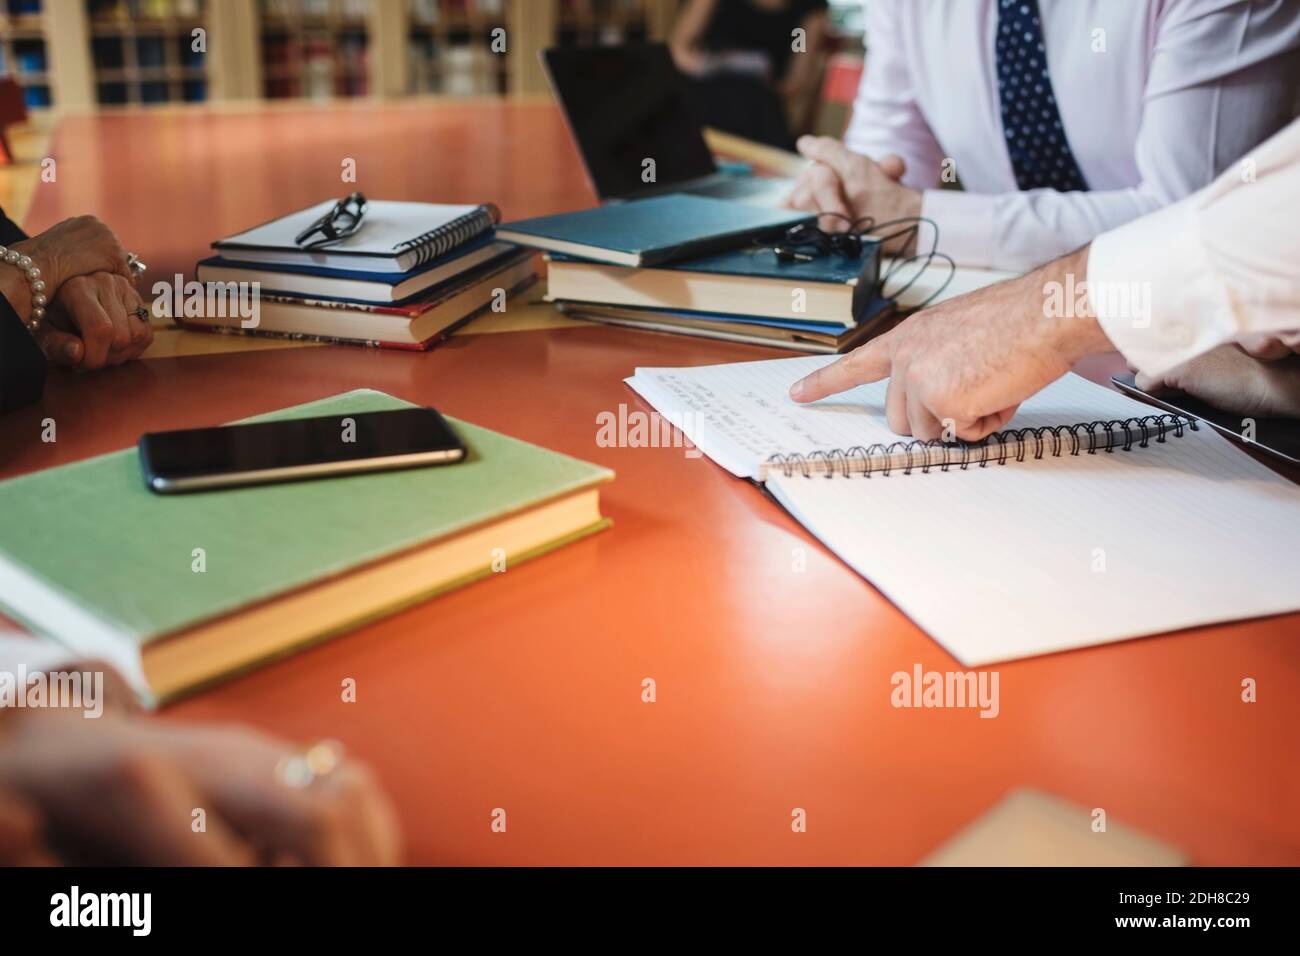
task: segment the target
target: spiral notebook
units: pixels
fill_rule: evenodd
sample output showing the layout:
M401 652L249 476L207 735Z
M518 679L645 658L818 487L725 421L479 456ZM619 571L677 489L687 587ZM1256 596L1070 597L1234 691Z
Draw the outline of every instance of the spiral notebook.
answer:
M334 205L332 199L212 243L222 257L249 264L310 266L359 272L404 273L448 254L493 230L500 214L494 205L455 205L375 200L369 201L361 229L331 246L307 251L296 245L295 237Z
M757 481L805 527L965 665L979 665L1226 621L1300 610L1300 488L1235 448L1223 436L1071 374L1024 402L1007 430L977 445L911 442L894 434L884 422L885 382L864 386L806 407L787 398L789 384L833 358L811 357L682 369L639 368L627 383L709 457L735 475Z

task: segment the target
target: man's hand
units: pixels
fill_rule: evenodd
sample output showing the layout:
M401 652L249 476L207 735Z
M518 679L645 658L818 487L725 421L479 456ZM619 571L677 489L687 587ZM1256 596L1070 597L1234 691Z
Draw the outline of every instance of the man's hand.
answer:
M1138 387L1156 394L1166 388L1179 390L1219 408L1249 417L1300 417L1300 356L1285 348L1281 359L1269 361L1256 358L1240 347L1230 344L1215 349L1160 376L1151 376L1140 373L1135 377Z
M849 150L840 141L827 137L802 136L796 145L802 155L815 161L799 177L785 204L792 208L839 215L823 217L818 224L827 231L843 232L849 227L848 221L870 215L877 223L920 216L922 203L921 193L902 185L899 181L905 170L903 159L892 154L884 157L878 162ZM910 251L913 239L908 248L894 248L889 251L901 253Z
M1270 361L1287 357L1294 353L1300 353L1300 329L1277 333L1254 333L1242 336L1238 343L1245 352L1256 358Z
M63 283L48 307L46 319L39 334L42 347L51 360L69 366L96 369L125 362L142 354L154 339L150 322L132 313L144 304L131 282L122 275L98 272L87 276L76 276Z
M292 744L243 728L191 724L106 713L98 719L85 719L80 712L44 709L6 715L0 745L0 778L11 792L41 809L47 843L70 862L159 865L242 865L260 862L291 862L320 865L391 865L398 862L400 840L392 806L366 767L348 760L306 786L288 786L277 769L300 752ZM16 809L9 827L19 832L26 825ZM203 810L204 828L195 831L196 810Z
M790 396L798 402L811 402L860 385L889 378L886 405L887 422L894 431L926 440L940 438L976 441L1007 425L1020 403L1068 371L1080 357L1112 347L1092 315L1047 318L1043 304L1045 282L1064 282L1064 274L1086 275L1087 249L1069 255L1025 276L976 291L915 314L890 331L794 384Z

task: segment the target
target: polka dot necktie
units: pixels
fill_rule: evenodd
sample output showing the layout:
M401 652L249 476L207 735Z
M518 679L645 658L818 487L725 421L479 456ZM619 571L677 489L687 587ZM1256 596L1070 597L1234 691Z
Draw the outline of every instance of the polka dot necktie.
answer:
M996 44L996 64L1001 113L1005 139L1018 186L1022 190L1050 188L1060 191L1087 190L1087 185L1068 144L1051 85L1037 0L1000 0Z

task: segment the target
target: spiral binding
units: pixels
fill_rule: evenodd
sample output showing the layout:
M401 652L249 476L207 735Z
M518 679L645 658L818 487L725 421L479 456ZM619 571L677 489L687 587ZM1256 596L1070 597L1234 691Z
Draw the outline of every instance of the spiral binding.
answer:
M474 238L492 229L500 218L499 208L492 204L483 204L474 210L439 227L396 245L395 251L404 252L417 249L416 267L448 253Z
M1115 420L999 431L976 443L946 443L938 439L925 441L911 440L814 452L772 455L764 462L764 473L775 468L788 477L800 474L807 478L817 474L827 477L860 475L868 478L877 471L887 477L894 469L910 475L915 468L927 474L934 466L945 472L954 464L965 470L973 464L983 468L991 462L1004 466L1011 457L1022 463L1031 447L1036 460L1048 455L1112 452L1116 447L1129 452L1135 445L1144 449L1152 439L1163 444L1168 434L1182 438L1185 426L1193 431L1199 430L1195 420L1170 413Z

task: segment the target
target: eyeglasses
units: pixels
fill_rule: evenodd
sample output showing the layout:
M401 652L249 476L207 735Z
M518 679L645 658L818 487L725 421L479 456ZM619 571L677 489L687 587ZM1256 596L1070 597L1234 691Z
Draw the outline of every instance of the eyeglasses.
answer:
M295 243L305 249L316 249L332 244L356 233L362 224L367 208L367 200L361 192L355 192L335 203L330 210L295 237Z

